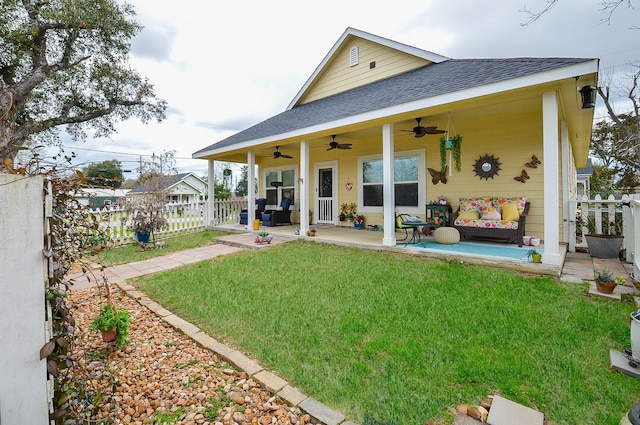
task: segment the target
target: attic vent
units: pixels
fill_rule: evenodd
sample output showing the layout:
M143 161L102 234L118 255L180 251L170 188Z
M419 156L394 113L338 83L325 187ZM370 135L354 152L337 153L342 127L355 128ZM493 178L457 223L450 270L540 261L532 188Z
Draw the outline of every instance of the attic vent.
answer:
M358 65L358 47L355 46L350 49L349 59L349 63L351 67L352 66Z

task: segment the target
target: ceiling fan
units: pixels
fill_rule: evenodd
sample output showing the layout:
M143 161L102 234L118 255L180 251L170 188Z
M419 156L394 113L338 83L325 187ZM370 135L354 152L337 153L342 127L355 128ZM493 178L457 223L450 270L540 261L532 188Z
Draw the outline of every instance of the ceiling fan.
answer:
M276 150L273 154L273 158L275 159L280 158L285 158L289 159L293 158L293 157L287 154L281 153L279 150L279 146L275 146Z
M329 145L329 147L327 151L334 149L351 149L351 143L340 143L335 140L336 136L337 135L332 135L332 140Z
M445 133L445 130L441 130L437 129L437 126L421 126L420 123L422 118L416 118L417 124L412 130L401 130L401 131L414 133L414 137L420 138L428 134L441 134Z

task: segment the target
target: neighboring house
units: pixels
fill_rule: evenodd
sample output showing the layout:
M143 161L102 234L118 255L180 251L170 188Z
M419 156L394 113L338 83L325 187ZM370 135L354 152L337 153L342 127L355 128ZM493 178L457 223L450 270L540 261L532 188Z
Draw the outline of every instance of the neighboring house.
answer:
M93 209L109 207L113 205L114 206L120 201L125 199L126 195L129 193L129 189L98 188L89 188L85 189L81 189L80 194L75 197L82 205L89 205Z
M160 181L158 185L154 184L153 189L144 185L139 185L130 191L130 195L133 196L144 193L149 190L160 191L166 191L168 195L168 202L190 203L199 202L206 199L208 188L207 182L206 182L194 174L189 172L174 175L164 176Z
M211 171L215 160L249 164L249 181L259 180L258 195L250 194L248 202L252 206L255 196L268 198L270 206L278 205L283 197L292 197L294 211L313 210L314 222L338 224L340 204L354 202L368 224L382 224L381 240L384 246L396 245L394 211L425 215L425 205L443 194L456 209L461 197L494 196L526 196L531 203L526 233L544 239L544 263L561 264L560 244L568 240L568 200L576 186L576 169L586 167L594 112L593 105L582 104L581 90L592 95L597 84L598 58L522 58L452 59L348 27L291 102L284 112L196 152L192 157L208 160ZM411 129L432 126L461 135L461 171L446 170L446 185L430 175L440 171L440 133L415 137ZM498 160L498 173L483 177L481 158L487 156ZM297 214L302 235L309 225L307 214ZM525 166L535 155L542 163L535 168ZM332 141L352 149L333 149ZM258 176L253 175L254 165L258 165Z
M585 195L590 196L590 179L593 173L593 168L592 159L588 158L587 164L586 168L578 169L577 172L577 184L576 193L579 197Z

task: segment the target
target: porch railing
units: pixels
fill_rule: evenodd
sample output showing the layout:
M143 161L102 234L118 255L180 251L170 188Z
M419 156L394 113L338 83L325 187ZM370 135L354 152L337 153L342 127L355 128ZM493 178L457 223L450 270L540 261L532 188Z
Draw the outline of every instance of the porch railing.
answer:
M626 262L634 262L635 254L640 248L640 237L634 229L640 230L640 223L636 222L640 216L640 194L624 195L618 200L612 195L605 199L598 195L591 199L586 196L569 200L569 227L568 231L569 239L569 251L574 253L577 247L586 248L586 242L583 236L588 232L584 224L589 216L595 223L597 228L601 229L603 224L610 227L614 227L622 221L623 234L624 238L623 246Z
M166 219L169 224L168 228L156 232L156 238L161 239L202 230L205 226L204 214L206 205L204 201L200 202L173 202L166 204L165 208L161 211L161 215ZM113 246L129 243L134 239L135 235L130 231L127 220L127 214L123 207L117 206L112 206L99 209L91 210L90 214L94 215L100 224L102 230L108 238L108 243Z

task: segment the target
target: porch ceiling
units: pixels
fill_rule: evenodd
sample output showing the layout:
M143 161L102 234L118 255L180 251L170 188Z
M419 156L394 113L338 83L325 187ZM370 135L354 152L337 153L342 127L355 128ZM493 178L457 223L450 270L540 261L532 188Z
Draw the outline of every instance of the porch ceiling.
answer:
M365 119L359 122L346 124L314 131L310 131L294 137L273 138L256 145L244 144L236 148L210 156L210 159L233 162L246 163L249 149L254 151L257 161L272 156L276 145L283 152L290 154L297 159L299 155L299 144L303 139L309 142L311 151L325 147L331 140L331 135L336 133L338 142L357 144L359 140L382 140L382 126L387 123L394 123L394 136L396 140L414 136L401 130L411 130L416 124L415 118L422 117L422 126L436 126L440 129L445 130L450 115L454 126L467 121L476 121L491 117L542 113L542 95L545 91L554 90L559 91L560 113L570 123L569 129L574 145L574 151L580 155L588 150L593 110L580 110L577 106L575 82L564 80L563 84L550 84L546 86L539 86L458 101L415 110L398 112L381 118ZM440 135L428 135L419 140L423 143L437 143Z

